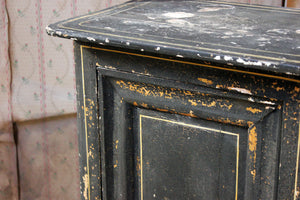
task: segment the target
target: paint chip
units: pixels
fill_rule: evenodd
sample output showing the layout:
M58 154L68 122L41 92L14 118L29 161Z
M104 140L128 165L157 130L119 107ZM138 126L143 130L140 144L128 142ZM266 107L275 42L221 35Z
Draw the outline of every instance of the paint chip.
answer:
M97 41L95 39L91 37L87 37L88 40L91 41Z
M217 60L221 60L221 57L219 56L215 56L214 59Z
M183 18L187 18L195 16L193 15L195 14L184 12L167 12L169 13L164 13L163 16L169 18L174 18L172 19L176 18L174 19Z

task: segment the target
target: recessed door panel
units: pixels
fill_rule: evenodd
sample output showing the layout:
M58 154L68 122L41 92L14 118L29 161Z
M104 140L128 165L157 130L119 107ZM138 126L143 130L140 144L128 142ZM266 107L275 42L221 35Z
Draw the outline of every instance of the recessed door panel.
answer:
M220 124L201 120L191 119L187 117L139 109L137 117L139 130L139 160L137 163L140 167L140 199L237 199L238 187L239 149L239 144L240 134L247 135L247 129L230 127L232 130L228 131L222 130Z
M276 103L266 105L262 103L250 102L230 94L219 96L215 93L203 92L201 88L191 90L176 88L171 88L159 85L109 77L105 71L106 75L99 78L103 92L100 96L102 118L102 147L105 154L102 160L103 188L104 199L133 199L137 200L160 199L244 199L274 199L277 184L278 162L280 135L280 122L281 111L277 110ZM268 169L260 166L269 166ZM264 182L260 180L269 180Z

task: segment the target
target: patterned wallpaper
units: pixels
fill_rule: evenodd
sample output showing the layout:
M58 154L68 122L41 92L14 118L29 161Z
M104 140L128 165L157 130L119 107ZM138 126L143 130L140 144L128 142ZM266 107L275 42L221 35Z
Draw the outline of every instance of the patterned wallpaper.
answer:
M0 53L1 57L0 62L0 154L0 199L18 199L18 193L21 199L69 199L73 200L80 199L78 171L78 157L76 119L74 115L68 115L76 112L75 83L73 47L71 41L48 36L45 31L45 27L51 23L78 15L92 12L124 2L124 0L87 0L83 1L73 0L1 0L1 16L0 28L1 36ZM15 121L18 129L17 145L19 169L19 192L17 177L16 148L12 131L12 121ZM9 36L8 33L8 18L5 10L6 6L9 14ZM68 116L63 118L56 116Z
M87 0L83 1L73 0L8 0L7 5L10 18L10 49L12 69L12 94L13 114L14 120L21 121L76 112L75 81L72 42L68 40L50 37L46 34L44 28L49 24L78 15L96 11L126 1L122 0L107 0L103 1L95 0Z
M21 141L17 147L18 151L20 190L20 199L25 200L46 200L50 199L57 200L75 200L80 199L78 157L78 147L76 121L76 114L53 118L46 120L36 120L18 123L18 141Z
M11 75L9 58L8 49L8 18L5 5L5 0L0 0L0 199L18 200L18 184L17 175L16 152L16 148L12 132L12 128L11 103L11 94L10 89Z

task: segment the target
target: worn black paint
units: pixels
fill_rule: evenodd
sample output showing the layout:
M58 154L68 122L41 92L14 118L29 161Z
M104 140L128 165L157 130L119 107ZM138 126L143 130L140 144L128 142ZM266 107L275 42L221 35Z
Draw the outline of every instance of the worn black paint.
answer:
M82 199L242 199L299 200L299 178L296 177L299 172L299 105L300 101L299 70L299 36L297 28L299 11L275 8L199 1L169 2L158 2L134 2L116 7L107 11L56 24L47 29L49 34L78 39L75 45L77 89L78 93L78 118ZM187 22L183 26L166 24L166 13L174 12L191 13L195 16L184 18ZM247 27L255 28L250 36L223 38L227 36L240 34ZM225 24L224 31L217 25L209 35L200 28L213 26L213 22ZM258 43L262 37L270 38L270 43ZM235 55L236 48L244 55ZM183 18L174 18L179 24ZM192 29L191 24L195 25L200 29ZM122 32L130 29L131 35ZM125 20L136 19L128 24ZM222 15L223 19L215 20ZM129 35L137 40L129 39Z
M290 75L299 75L300 33L299 11L297 10L258 6L241 5L233 3L226 4L214 1L189 1L159 2L132 2L83 17L68 20L49 26L47 30L49 34L91 43L157 53L200 60L213 61L217 63L230 63L236 66L257 69L262 69L272 72L286 73Z

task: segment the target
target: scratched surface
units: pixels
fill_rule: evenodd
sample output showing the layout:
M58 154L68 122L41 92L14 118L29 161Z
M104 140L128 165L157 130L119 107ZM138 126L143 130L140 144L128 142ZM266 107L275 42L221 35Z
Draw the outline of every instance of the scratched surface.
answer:
M282 72L291 75L300 75L300 69L300 11L273 7L255 6L233 3L223 3L212 1L204 1L160 2L153 1L149 2L132 2L87 16L58 23L47 27L48 34L105 45L120 47L125 47L130 49L167 54L181 58L189 58L205 60L212 60L222 63L229 63L250 68L264 69L269 71Z
M129 52L123 52L119 49L104 49L100 47L83 46L81 57L83 62L77 61L86 71L90 71L85 77L87 82L86 86L87 98L95 98L95 89L94 77L96 72L98 77L97 88L98 86L99 123L101 139L99 144L102 148L101 156L103 199L118 199L122 198L133 199L174 199L174 196L189 194L189 199L209 199L224 195L230 199L299 199L298 159L299 145L299 80L248 71L241 71L215 66L215 63L204 64L192 63ZM83 194L99 195L98 190L88 189L87 177L91 177L91 186L98 167L96 165L94 172L89 175L83 169L84 181ZM87 159L91 165L98 162L87 153ZM90 144L96 145L98 140L87 137ZM91 148L92 155L97 155L97 151ZM229 148L225 152L217 148ZM207 184L197 185L200 180ZM185 158L189 161L181 163Z

